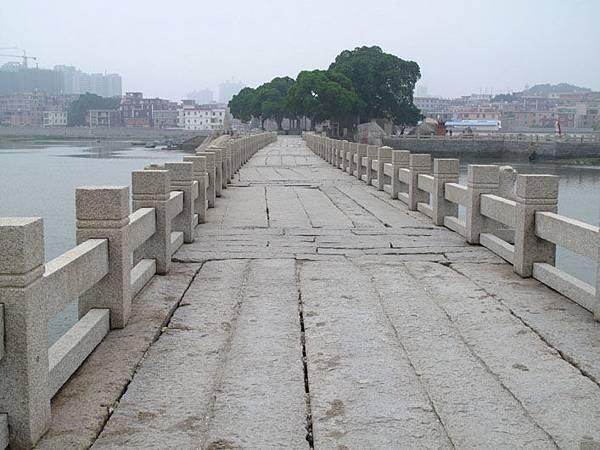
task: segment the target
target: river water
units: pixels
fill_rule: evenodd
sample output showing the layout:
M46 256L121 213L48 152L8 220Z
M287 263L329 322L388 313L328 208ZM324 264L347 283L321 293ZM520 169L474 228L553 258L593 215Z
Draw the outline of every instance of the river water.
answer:
M0 216L35 216L44 218L46 260L50 260L71 248L75 245L75 187L89 185L131 185L131 171L143 168L145 164L181 160L182 154L177 152L130 147L125 143L93 144L59 145L53 144L25 145L21 148L0 148ZM595 225L600 224L600 167L589 166L575 166L557 163L512 161L507 159L470 155L461 157L461 182L465 183L467 163L510 164L520 173L544 173L560 175L559 213ZM563 249L557 249L557 267L591 284L595 283L596 263ZM51 344L73 325L76 319L76 307L72 305L50 322L49 337Z
M167 161L181 161L182 154L178 152L132 147L127 143L119 142L109 142L101 144L27 145L22 148L0 148L0 216L27 217L42 217L44 221L45 252L46 262L56 257L75 246L75 189L81 186L100 185L131 186L131 172L141 168L150 163L159 163ZM51 319L49 326L50 345L76 322L77 310L75 305L71 304L57 317Z

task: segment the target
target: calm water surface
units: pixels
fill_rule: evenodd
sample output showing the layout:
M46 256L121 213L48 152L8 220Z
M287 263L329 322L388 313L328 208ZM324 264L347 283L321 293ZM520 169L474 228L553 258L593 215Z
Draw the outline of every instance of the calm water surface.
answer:
M75 189L80 186L103 185L131 186L131 172L150 163L159 163L167 161L181 161L182 153L135 147L127 147L127 143L111 143L94 146L44 145L33 147L0 149L0 216L27 217L42 217L44 221L46 261L50 260L75 246ZM57 317L52 319L49 328L49 338L51 344L75 323L77 314L75 305L70 305Z
M181 153L135 147L131 148L122 143L113 143L96 146L46 145L24 148L0 149L0 216L35 216L44 218L46 260L50 260L71 248L75 245L75 187L87 185L130 185L132 170L140 169L148 163L181 160ZM595 225L600 224L600 167L590 167L538 162L534 163L470 155L461 157L461 183L465 182L468 163L510 164L520 173L545 173L560 175L559 213ZM595 283L597 263L559 248L557 252L557 266L591 284ZM63 313L51 321L49 331L51 344L76 321L76 306L70 305Z
M539 161L535 162L521 161L515 161L508 158L494 158L470 155L461 157L461 183L466 185L467 164L491 164L510 165L520 173L536 173L556 175L560 177L559 190L558 213L587 223L596 226L600 223L600 166L592 166L573 165ZM556 266L590 284L594 285L596 281L597 262L585 257L580 256L566 249L557 247Z

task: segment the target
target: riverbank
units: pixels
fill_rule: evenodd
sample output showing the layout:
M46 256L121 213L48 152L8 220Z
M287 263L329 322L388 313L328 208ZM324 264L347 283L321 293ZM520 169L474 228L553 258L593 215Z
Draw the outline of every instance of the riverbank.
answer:
M209 131L200 131L177 129L143 128L135 128L117 127L113 128L101 127L96 128L80 127L0 127L0 142L51 140L67 141L68 140L96 140L100 139L113 140L156 140L171 139L184 140L200 135L207 136Z

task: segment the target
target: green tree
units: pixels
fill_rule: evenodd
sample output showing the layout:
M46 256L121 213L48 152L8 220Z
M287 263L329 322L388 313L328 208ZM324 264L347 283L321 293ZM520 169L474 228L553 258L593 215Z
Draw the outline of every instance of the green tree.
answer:
M279 130L282 126L282 120L291 115L288 107L287 98L288 92L294 84L294 80L289 77L278 77L262 85L257 88L257 102L260 108L260 113L262 124L267 119L271 119L275 120Z
M295 117L304 116L310 118L312 124L329 119L340 122L344 122L351 118L355 111L358 99L350 80L341 73L322 70L300 72L295 83L289 91L287 101L289 110Z
M118 109L121 101L119 97L102 97L95 94L87 93L79 96L77 100L71 103L68 110L68 126L82 126L86 124L86 117L89 110L96 109Z
M369 47L365 46L341 52L329 67L329 71L340 73L350 79L358 96L357 112L360 119L383 118L391 119L398 123L413 124L422 117L413 103L413 95L415 84L420 78L420 69L416 62L404 60L394 55L385 53L377 46Z
M244 122L248 122L254 117L258 118L260 115L260 106L258 103L258 97L256 89L246 87L231 99L228 105L233 116L238 119Z

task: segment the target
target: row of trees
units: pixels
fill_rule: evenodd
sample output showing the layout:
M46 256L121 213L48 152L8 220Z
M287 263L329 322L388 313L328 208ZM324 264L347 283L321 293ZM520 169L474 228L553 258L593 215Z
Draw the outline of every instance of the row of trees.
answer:
M327 70L301 71L295 80L289 77L279 77L256 88L244 88L228 103L233 116L243 121L248 121L253 118L260 119L263 126L265 120L271 119L277 122L279 129L284 118L295 119L306 117L310 119L312 124L328 120L350 128L363 121L375 118L388 119L400 124L413 124L421 118L419 111L413 104L413 93L415 85L420 77L420 69L416 62L403 60L393 54L384 53L378 46L358 48L341 52Z

